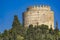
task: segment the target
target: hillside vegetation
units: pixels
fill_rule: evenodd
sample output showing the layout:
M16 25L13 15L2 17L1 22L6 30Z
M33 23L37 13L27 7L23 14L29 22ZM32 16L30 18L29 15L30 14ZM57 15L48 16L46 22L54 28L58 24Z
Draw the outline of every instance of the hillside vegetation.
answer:
M60 40L60 32L58 28L58 23L56 21L56 28L53 30L52 28L48 29L48 26L43 24L41 25L37 25L34 27L33 28L33 24L30 24L28 28L24 27L23 26L19 21L17 16L15 14L14 19L12 24L12 28L10 30L6 30L2 33L0 33L0 40Z

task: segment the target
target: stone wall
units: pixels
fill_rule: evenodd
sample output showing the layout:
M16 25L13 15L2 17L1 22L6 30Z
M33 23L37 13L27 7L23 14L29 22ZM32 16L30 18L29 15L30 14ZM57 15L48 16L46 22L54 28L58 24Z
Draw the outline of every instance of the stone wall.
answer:
M50 29L52 24L52 28L54 29L54 12L50 10L52 9L48 6L43 6L45 5L42 6L37 6L29 7L27 11L25 12L24 13L24 17L22 18L24 18L23 22L24 20L23 24L24 22L24 27L27 27L31 24L33 24L33 26L37 25L38 22L38 25L44 24L49 26Z

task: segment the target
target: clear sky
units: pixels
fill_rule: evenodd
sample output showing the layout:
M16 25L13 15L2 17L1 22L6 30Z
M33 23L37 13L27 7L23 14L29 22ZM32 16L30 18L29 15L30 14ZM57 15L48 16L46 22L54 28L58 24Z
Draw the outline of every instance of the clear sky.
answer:
M60 0L0 0L0 32L3 32L6 28L8 30L12 27L12 23L13 21L14 15L18 15L19 20L22 24L22 13L27 10L25 9L30 6L36 5L40 6L38 5L49 5L54 12L54 18L55 16L54 20L55 18L55 23L57 19L59 25L57 26L60 26ZM60 27L59 28L60 30Z

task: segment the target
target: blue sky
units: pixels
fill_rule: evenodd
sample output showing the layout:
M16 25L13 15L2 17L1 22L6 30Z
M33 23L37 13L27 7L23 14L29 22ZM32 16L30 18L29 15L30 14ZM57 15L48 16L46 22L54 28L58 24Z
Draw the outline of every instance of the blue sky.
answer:
M18 15L19 20L22 24L22 13L27 10L25 9L30 6L36 5L40 6L38 5L49 5L54 12L54 17L55 21L54 19L55 23L57 19L58 23L58 26L60 26L60 0L0 0L0 32L3 32L6 28L8 30L12 27L12 23L13 21L14 15ZM60 30L60 27L59 28Z

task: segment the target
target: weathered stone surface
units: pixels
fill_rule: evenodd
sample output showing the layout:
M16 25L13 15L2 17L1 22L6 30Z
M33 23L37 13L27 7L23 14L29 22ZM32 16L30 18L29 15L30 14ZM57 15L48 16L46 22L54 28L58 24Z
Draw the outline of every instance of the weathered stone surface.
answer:
M31 24L33 24L33 26L37 25L38 22L38 25L44 24L49 26L50 29L52 27L54 30L54 13L49 6L43 6L45 5L42 6L37 6L29 7L27 11L25 13L24 11L23 19L24 27L27 27ZM52 25L52 26L51 27L51 25Z

